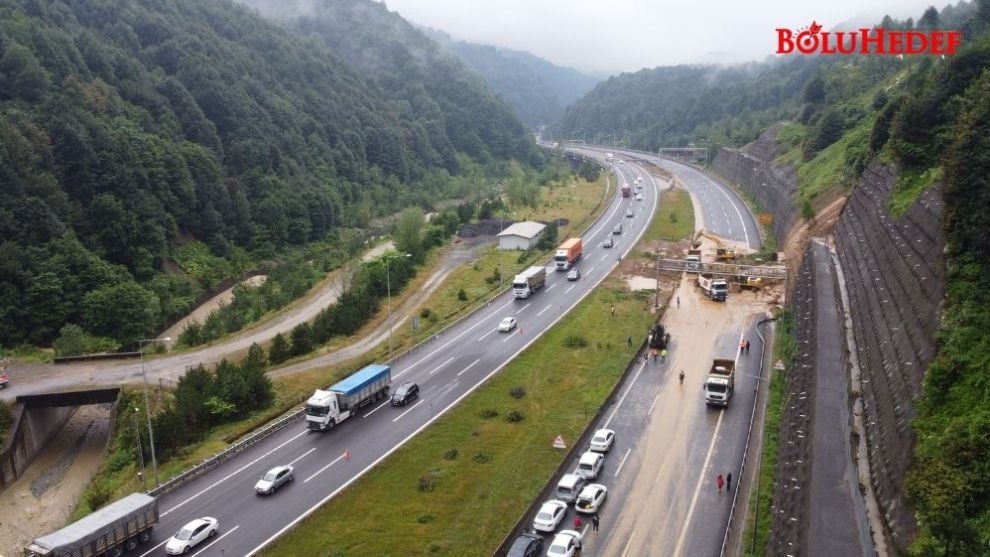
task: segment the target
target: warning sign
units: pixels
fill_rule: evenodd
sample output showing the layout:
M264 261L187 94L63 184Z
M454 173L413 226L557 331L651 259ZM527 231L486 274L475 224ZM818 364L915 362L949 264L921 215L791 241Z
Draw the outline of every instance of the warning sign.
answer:
M566 447L565 441L561 435L557 435L553 442L553 447L556 448L561 449L565 449Z
M774 370L781 371L785 369L784 362L780 359L778 359L778 360L774 366Z

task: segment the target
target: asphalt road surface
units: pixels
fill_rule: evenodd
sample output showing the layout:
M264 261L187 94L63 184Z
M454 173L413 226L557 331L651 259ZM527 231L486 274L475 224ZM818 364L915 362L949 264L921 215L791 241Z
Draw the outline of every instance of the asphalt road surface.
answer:
M643 202L615 195L597 222L584 236L585 254L577 266L583 272L580 280L568 283L563 272L548 271L546 286L528 299L517 300L506 294L392 364L393 382L414 381L420 384L421 396L406 407L394 408L384 403L340 424L335 430L323 433L308 431L302 419L198 479L161 498L161 521L151 542L135 555L162 555L165 540L191 518L213 516L220 521L220 535L189 555L217 555L222 546L225 555L252 555L361 476L483 383L569 311L611 271L620 255L626 255L645 230L657 208L658 186L646 172L631 165L616 169L618 183L632 183L638 175L644 179ZM255 496L252 486L267 469L280 464L292 464L296 469L295 481L268 498ZM506 316L516 316L520 326L512 333L497 333L497 323ZM620 221L624 228L613 249L600 246ZM630 206L635 213L631 219L624 215Z

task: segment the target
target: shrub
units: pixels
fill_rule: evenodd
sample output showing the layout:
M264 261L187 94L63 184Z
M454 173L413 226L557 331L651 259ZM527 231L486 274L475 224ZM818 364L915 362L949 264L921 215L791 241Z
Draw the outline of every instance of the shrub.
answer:
M437 480L437 476L434 470L426 474L425 474L419 478L418 483L418 487L419 491L423 492L428 491L433 491L435 488Z
M567 348L582 348L588 346L588 342L583 336L577 335L570 335L566 337L562 343L563 346Z
M457 296L458 300L462 301L466 301L467 299L467 295L466 291L462 288L458 291Z
M429 319L432 314L432 310L429 308L423 308L420 312L420 317L425 319Z
M812 220L815 216L815 212L810 200L806 199L802 202L801 212L801 216L806 220Z
M484 464L489 462L492 460L492 456L489 454L480 452L475 454L472 458L473 461L480 464Z
M514 410L508 412L506 416L506 420L511 423L515 423L523 421L525 418L521 412Z
M86 502L90 509L94 511L101 508L105 505L110 502L112 495L112 491L104 480L97 480L90 483L89 487L85 496Z
M516 399L521 399L526 395L526 391L524 387L520 386L515 386L510 391L510 396Z
M455 460L459 457L459 452L457 448L452 448L445 452L444 459L450 461Z
M421 524L425 524L429 523L433 521L435 517L433 515L427 514L423 514L425 515L421 515L417 518L417 522Z
M480 413L480 416L485 419L489 419L497 417L499 414L497 410L492 408L483 409Z

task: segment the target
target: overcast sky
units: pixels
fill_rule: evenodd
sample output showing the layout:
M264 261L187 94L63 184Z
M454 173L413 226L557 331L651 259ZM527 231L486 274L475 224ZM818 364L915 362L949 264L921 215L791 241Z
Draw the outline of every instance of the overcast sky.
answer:
M558 64L598 73L633 71L643 68L684 63L729 63L763 58L776 49L776 27L804 28L815 20L826 29L843 22L856 19L857 23L876 22L886 13L898 18L919 17L932 0L739 0L735 1L595 0L387 0L386 5L413 23L439 29L458 39L526 51ZM935 4L941 9L949 0L941 0Z

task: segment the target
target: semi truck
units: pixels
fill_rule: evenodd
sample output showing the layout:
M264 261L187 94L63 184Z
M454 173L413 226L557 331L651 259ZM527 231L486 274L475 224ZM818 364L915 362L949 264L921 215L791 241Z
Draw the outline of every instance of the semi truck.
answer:
M545 284L546 276L546 268L542 266L534 266L528 268L520 274L516 275L513 280L512 287L513 296L518 299L526 299Z
M705 273L698 274L698 285L707 296L713 300L718 301L726 301L728 290L728 284L726 280L718 278L714 275Z
M101 556L118 557L134 549L141 543L147 542L151 537L153 528L159 519L159 511L157 499L144 493L134 493L122 499L98 510L79 520L55 532L33 540L24 549L24 557L84 557Z
M614 155L611 153L606 153L606 157L607 161L611 163L614 159Z
M581 238L570 238L560 245L556 252L554 258L556 271L567 271L573 266L582 255L583 246Z
M685 261L685 269L687 272L698 273L701 271L701 249L688 249Z
M727 407L733 394L734 382L734 372L735 362L731 359L715 359L709 371L703 387L705 396L705 400L708 405Z
M621 194L623 198L627 198L629 197L631 193L631 189L628 183L623 183L621 187Z
M362 408L377 400L387 397L391 381L391 370L389 366L381 364L371 364L341 381L324 389L317 389L307 402L305 409L307 429L321 431L334 428L339 423L354 415Z

